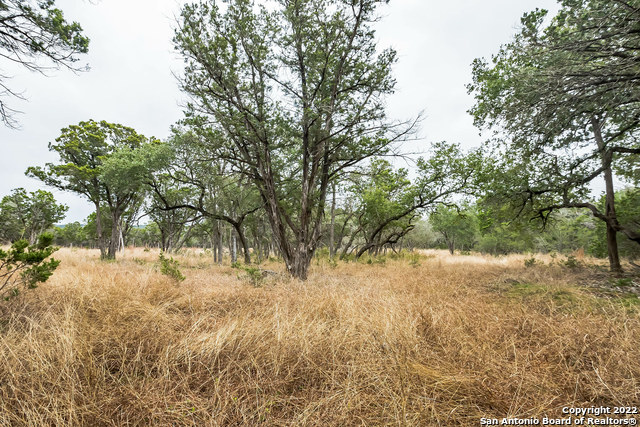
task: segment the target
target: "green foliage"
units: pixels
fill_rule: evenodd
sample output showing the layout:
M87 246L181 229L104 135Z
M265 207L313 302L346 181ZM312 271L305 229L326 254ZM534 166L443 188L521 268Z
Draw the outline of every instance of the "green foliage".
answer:
M179 265L178 261L173 259L173 257L168 258L168 259L164 256L164 252L161 251L158 260L160 268L160 272L165 275L171 278L177 282L185 281L185 277L179 269Z
M408 178L408 171L404 169L395 170L387 160L374 159L368 167L352 177L354 183L350 189L351 199L355 201L355 231L346 247L351 248L355 238L359 237L359 248L356 253L356 259L367 251L371 254L377 254L381 248L395 245L414 228L415 222L420 218L420 214L443 203L450 203L454 194L470 191L470 179L483 160L479 151L464 153L458 145L441 142L433 144L430 156L418 159L418 176L412 184Z
M630 187L619 191L615 194L616 212L619 222L628 229L640 234L640 188L636 187ZM591 255L602 258L607 257L606 234L606 224L600 220L591 226L591 239L586 248ZM632 259L636 259L640 257L640 246L634 242L625 238L619 232L618 245L621 255ZM605 199L603 195L597 203L600 207L604 207L605 203Z
M363 241L363 245L370 245L370 249L374 249L378 242L383 244L389 241L396 241L413 227L412 223L417 216L411 214L415 209L414 204L417 194L417 188L411 184L408 178L408 171L404 169L394 170L389 161L376 158L362 173L353 175L353 182L349 190L355 203L355 208L358 213L356 220L357 232L361 234Z
M0 298L7 300L18 295L23 288L31 289L36 288L38 284L46 281L53 273L61 262L52 258L47 260L58 248L51 246L53 239L53 235L45 233L39 236L36 245L29 245L28 241L24 240L19 240L13 243L9 250L0 249Z
M247 275L248 278L254 287L259 287L262 283L264 278L262 272L259 268L255 267L248 266L244 266L243 269Z
M436 247L436 246L440 238L440 234L433 230L428 220L424 219L416 221L414 228L406 235L403 241L403 246L408 249L419 248L423 249Z
M302 279L306 278L308 266L322 236L321 223L324 217L327 192L332 180L375 156L383 155L410 132L413 123L395 124L386 118L385 97L393 93L395 84L390 70L397 57L393 49L379 50L376 45L375 23L378 19L377 9L386 0L370 0L352 3L323 0L305 0L293 2L275 2L272 8L261 7L250 0L231 0L222 6L211 0L184 5L174 43L186 62L182 88L192 99L187 112L189 123L216 153L215 157L245 176L259 193L280 252L291 274Z
M532 227L532 225L518 221L491 221L482 225L482 231L477 243L475 249L481 252L496 255L503 255L511 253L522 253L533 250L534 244L534 235L539 235L540 231ZM484 216L481 221L488 218Z
M539 264L536 258L534 257L526 259L525 258L524 264L526 268L534 267L535 266Z
M576 269L580 267L581 267L582 263L580 263L575 256L572 255L568 255L566 260L563 263L564 266L571 269Z
M338 265L336 257L332 257L334 258L328 258L328 265L332 268L336 269Z
M386 263L386 257L381 255L376 255L378 256L368 256L364 258L361 258L357 261L371 265L385 265Z
M23 188L13 189L11 195L5 196L0 202L0 241L10 242L25 238L32 244L36 243L38 235L52 228L55 223L63 219L68 209L67 206L57 204L54 197L50 192L39 190L28 193Z
M150 247L161 247L162 236L159 228L156 223L150 223L143 226L132 227L128 234L128 244L140 247L144 247L148 251Z
M59 164L48 163L43 167L31 167L27 169L27 175L37 178L50 186L82 195L94 204L97 214L107 207L111 221L110 233L107 252L103 236L102 215L96 215L96 234L102 257L114 258L119 242L120 232L124 233L123 215L139 208L145 196L144 185L150 180L152 171L161 167L170 157L171 151L166 145L153 138L148 138L125 126L104 121L97 122L90 120L63 129L55 144L49 144L49 149L59 154Z
M145 183L150 179L151 172L160 169L166 165L171 157L172 152L170 147L153 138L147 141L145 137L136 134L130 130L131 134L127 137L136 142L118 147L108 156L104 158L101 166L99 178L114 196L123 198L133 193L140 192Z
M86 226L78 222L75 222L55 227L54 233L55 239L55 244L61 246L88 246L90 242L89 234Z
M617 170L621 176L632 182L636 177L640 151L638 144L640 103L634 95L638 88L637 79L629 77L640 73L639 51L633 47L640 41L637 28L640 23L640 10L625 3L600 0L562 1L559 13L550 21L546 19L547 12L539 10L523 15L521 32L510 43L502 46L498 54L489 61L478 59L473 64L473 82L468 88L477 100L471 112L478 127L494 131L488 148L496 160L479 174L485 183L486 199L505 206L513 212L547 221L561 208L587 208L595 216L640 244L640 234L617 222L614 214L612 170ZM604 210L592 202L590 183L604 177L610 200ZM617 269L615 248L609 247L613 269Z
M451 254L453 254L456 248L465 249L473 248L479 232L477 218L476 214L469 208L459 209L442 205L430 214L429 221L433 230L440 233Z
M571 210L567 209L556 212L553 217L548 220L544 231L535 236L533 250L540 252L546 252L555 251L560 253L567 254L582 249L588 252L591 245L598 240L604 240L604 236L597 236L596 231L598 220L591 215L583 211Z
M232 268L241 270L245 273L244 278L250 282L255 288L261 286L264 280L263 272L260 268L249 265L244 265L239 262L234 262L231 266ZM238 278L242 278L239 275Z
M55 0L1 0L0 5L0 57L9 61L20 64L30 71L44 71L52 67L40 61L45 58L54 67L63 67L81 70L73 65L78 59L76 55L88 52L89 39L83 35L81 26L76 22L67 22L61 10L55 7ZM12 117L13 110L0 97L0 118L7 126L13 126L17 124ZM8 88L5 83L6 75L0 75L0 86L3 90L0 96L11 95L21 98L19 94Z

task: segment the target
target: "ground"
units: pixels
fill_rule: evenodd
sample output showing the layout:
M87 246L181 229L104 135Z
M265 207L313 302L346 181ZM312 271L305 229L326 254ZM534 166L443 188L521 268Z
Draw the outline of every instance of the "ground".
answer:
M116 262L100 262L96 251L64 248L54 255L63 262L49 281L0 306L0 425L120 425L245 425L330 426L359 425L478 426L482 418L563 416L562 407L635 406L640 402L640 302L636 294L639 276L611 277L598 262L591 259L541 256L488 257L431 251L357 263L314 261L308 282L302 283L280 274L260 275L255 270L213 265L210 254L195 249L175 256L186 279L182 282L160 274L157 250L130 249ZM272 260L259 267L280 273L284 266Z

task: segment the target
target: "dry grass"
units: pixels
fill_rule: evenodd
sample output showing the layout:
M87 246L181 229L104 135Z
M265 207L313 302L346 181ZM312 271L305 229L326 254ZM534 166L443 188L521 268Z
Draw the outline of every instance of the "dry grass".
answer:
M116 263L98 262L96 252L63 249L56 256L64 261L50 281L4 308L0 322L0 425L273 425L479 425L479 417L561 415L562 406L624 406L640 402L640 312L628 300L604 299L574 285L583 277L567 268L543 266L523 267L524 257L450 257L442 253L430 253L412 267L407 260L388 260L385 265L339 264L337 269L316 261L306 284L282 278L269 279L259 288L254 287L235 269L213 266L208 257L192 252L178 257L187 279L178 285L154 270L157 252L130 251ZM269 269L282 270L278 264L270 264Z

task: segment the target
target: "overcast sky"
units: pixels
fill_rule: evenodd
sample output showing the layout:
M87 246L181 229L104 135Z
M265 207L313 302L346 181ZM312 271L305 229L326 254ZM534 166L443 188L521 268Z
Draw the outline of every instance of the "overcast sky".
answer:
M80 0L57 0L67 19L80 22L90 41L90 53L81 58L81 64L88 63L92 70L77 75L67 71L54 71L47 77L2 63L0 69L14 76L10 83L10 88L23 92L28 102L6 99L9 105L25 113L17 116L22 129L12 130L0 125L0 198L19 186L31 191L44 187L39 181L23 176L27 167L56 161L57 157L46 146L59 135L61 128L87 119L104 120L129 126L148 136L167 138L170 126L182 117L181 104L182 97L173 73L182 71L182 61L174 51L171 41L175 17L184 1L172 0L105 0L91 2ZM425 151L431 141L459 142L468 147L479 145L482 140L467 113L473 102L464 86L471 81L471 63L474 58L491 56L517 32L520 15L537 7L556 10L555 1L547 0L393 0L382 11L383 18L378 27L379 46L392 46L398 51L399 61L394 70L398 90L388 101L389 117L401 119L413 118L422 110L425 114L419 140L411 145L411 151ZM71 194L58 192L50 189L57 199L71 207L65 222L83 221L94 208L87 201Z

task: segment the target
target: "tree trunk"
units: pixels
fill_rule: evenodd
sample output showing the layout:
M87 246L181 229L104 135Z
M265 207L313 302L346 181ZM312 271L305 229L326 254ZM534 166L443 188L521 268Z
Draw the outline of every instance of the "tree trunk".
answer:
M622 268L620 262L617 240L617 232L612 223L616 223L617 219L615 209L615 195L611 165L613 153L607 150L601 134L601 122L593 116L592 121L593 132L601 154L601 158L604 168L605 191L606 195L605 208L605 216L609 219L606 221L607 237L607 245L610 268L610 272L622 272Z
M223 260L223 246L222 231L221 231L219 223L218 223L216 231L217 248L218 252L218 258L217 260L218 264L222 264Z
M120 224L118 227L119 240L118 238L118 251L123 253L121 254L124 255L125 248L124 239L122 228L122 227Z
M455 251L455 240L453 239L446 238L446 236L445 235L445 239L447 243L448 249L451 255L454 255Z
M237 251L236 236L233 229L231 229L230 232L230 249L231 263L233 264L237 262Z
M606 225L607 245L610 267L611 272L622 272L618 248L617 237L617 230L607 221ZM614 193L612 172L609 166L605 171L606 196L605 209L605 215L611 218L616 218Z
M216 242L217 230L218 229L214 228L213 233L208 237L210 237L210 241L211 249L213 253L213 259L214 263L217 263L217 247Z
M119 212L118 212L117 208L113 208L112 219L111 235L108 247L108 250L106 258L109 259L116 259L116 253L118 249L119 245L119 228L117 225L120 218Z
M99 247L101 255L100 256L101 259L105 259L107 256L104 242L102 232L102 225L100 207L99 203L95 203L96 211L96 230L98 247Z
M313 253L313 251L309 251L303 247L299 247L297 251L294 252L292 259L289 260L285 259L286 266L289 273L295 278L303 281L308 278L308 271Z
M344 248L340 257L341 260L344 260L349 253L352 245L357 235L360 231L360 229L356 231L356 232L352 234L349 240ZM360 254L355 258L359 258L360 255L361 257L361 253ZM363 249L362 253L364 253Z
M251 263L251 259L248 244L245 236L242 229L241 223L236 224L232 224L235 230L234 237L234 246L235 244L235 240L236 234L239 239L243 252L244 257L244 261L247 265Z
M333 260L335 253L334 232L335 234L335 216L336 198L336 194L335 183L332 183L332 194L331 217L330 229L329 244L329 256L330 260Z

